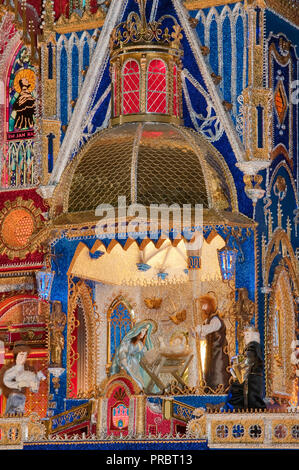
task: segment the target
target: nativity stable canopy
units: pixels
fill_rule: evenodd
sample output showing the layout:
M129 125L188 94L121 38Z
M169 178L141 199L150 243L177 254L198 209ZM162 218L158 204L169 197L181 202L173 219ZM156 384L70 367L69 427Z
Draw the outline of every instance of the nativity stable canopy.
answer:
M64 172L55 194L56 207L63 207L63 213L94 212L100 204L110 204L116 207L120 196L125 196L127 204L138 203L148 207L152 204L192 204L202 204L205 209L215 208L224 211L234 212L238 210L236 191L231 173L221 154L202 136L181 126L161 122L157 123L149 122L145 123L127 123L104 130L96 134L81 150Z
M232 213L238 211L237 196L233 178L223 157L205 137L180 125L182 116L181 61L183 53L181 42L183 35L182 29L173 16L167 14L153 22L147 22L145 11L146 2L139 1L140 13L131 12L125 21L114 28L110 40L111 104L111 118L109 128L95 134L74 158L65 170L54 195L54 204L57 214L95 213L99 205L108 204L114 207L118 206L120 197L125 198L125 205L140 204L146 207L153 205L201 205L205 209L215 209Z

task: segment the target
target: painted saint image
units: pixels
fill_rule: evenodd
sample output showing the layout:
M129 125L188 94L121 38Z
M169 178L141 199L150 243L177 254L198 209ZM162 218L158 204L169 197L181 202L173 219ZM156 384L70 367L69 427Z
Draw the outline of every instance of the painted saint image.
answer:
M207 294L200 297L199 300L203 322L202 324L196 327L196 332L200 340L205 340L205 349L204 362L202 365L204 382L207 388L207 392L211 392L216 390L220 385L225 390L228 386L230 375L228 370L229 364L229 357L227 351L226 327L223 320L217 312L217 303L216 299L213 295Z
M11 100L11 114L9 120L9 131L31 129L34 127L35 117L35 98L33 93L35 88L35 75L32 69L20 69L16 74L13 84L15 92Z
M115 355L113 359L110 371L110 376L119 373L123 369L134 379L141 389L145 389L150 379L148 375L140 365L140 361L146 352L147 351L153 348L151 337L152 329L153 331L154 324L148 320L137 323L126 335L125 335L116 351Z

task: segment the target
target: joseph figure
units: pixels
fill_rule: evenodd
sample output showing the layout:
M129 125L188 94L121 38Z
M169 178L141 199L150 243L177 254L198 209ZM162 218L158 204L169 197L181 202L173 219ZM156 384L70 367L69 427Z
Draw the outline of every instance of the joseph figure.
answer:
M226 327L224 322L217 310L217 303L216 299L213 295L207 294L200 297L199 301L203 323L196 327L196 333L198 334L199 340L206 340L206 351L204 364L202 364L204 383L205 384L207 393L215 392L217 389L223 391L227 389L230 376L228 369L229 365L228 346L226 336Z

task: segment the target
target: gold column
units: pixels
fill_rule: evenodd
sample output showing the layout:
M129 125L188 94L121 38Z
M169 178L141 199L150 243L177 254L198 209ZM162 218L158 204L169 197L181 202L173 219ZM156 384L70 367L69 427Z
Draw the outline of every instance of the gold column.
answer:
M46 185L50 176L48 172L48 140L47 136L52 133L53 137L53 166L54 166L60 147L60 129L61 123L57 118L57 100L56 47L56 41L54 27L54 12L51 0L46 0L43 8L43 18L44 22L43 33L39 43L41 54L41 73L42 95L43 110L42 129L42 167L43 173L42 180L42 184ZM52 75L49 77L49 51L52 47Z
M243 90L244 108L244 133L244 141L246 156L247 160L257 159L264 160L268 160L270 155L272 146L270 134L272 115L272 91L264 86L264 63L266 59L264 55L264 18L266 6L264 0L254 0L247 5L249 36L248 43L248 87ZM262 129L259 124L258 117L258 107L262 114Z
M140 61L140 112L142 113L146 113L146 82L147 68L148 62L146 54L142 54Z
M102 410L103 406L103 402L104 398L100 397L98 400L97 405L97 414L96 431L97 437L99 437L101 433L102 429L102 422L103 414Z
M146 413L146 396L144 395L136 395L136 408L135 429L135 434L140 436L144 436L146 432L145 426L146 420L145 421Z
M120 59L118 58L115 65L116 69L116 76L115 80L116 90L116 101L117 99L116 106L116 113L118 117L121 114L122 110L122 85L121 81L122 73L122 65Z

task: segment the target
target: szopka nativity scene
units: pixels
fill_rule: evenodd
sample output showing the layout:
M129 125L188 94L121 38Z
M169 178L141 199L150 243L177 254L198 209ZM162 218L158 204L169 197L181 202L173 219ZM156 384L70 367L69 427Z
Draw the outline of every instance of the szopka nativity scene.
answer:
M117 0L4 0L0 7L1 28L0 39L1 175L0 212L0 448L18 449L111 448L111 441L124 448L184 449L239 448L293 448L299 446L298 393L298 314L299 292L298 263L298 101L298 33L299 5L295 0Z

